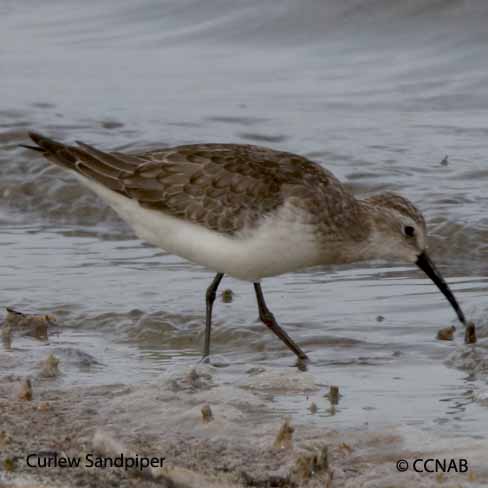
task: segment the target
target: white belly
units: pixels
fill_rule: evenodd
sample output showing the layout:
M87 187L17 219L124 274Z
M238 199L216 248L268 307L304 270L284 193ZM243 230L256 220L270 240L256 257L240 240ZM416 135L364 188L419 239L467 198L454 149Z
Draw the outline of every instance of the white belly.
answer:
M206 267L213 271L227 274L239 279L256 282L267 276L272 276L318 264L320 258L319 249L314 239L313 229L297 220L288 221L275 217L263 222L259 228L251 232L237 236L228 236L187 221L173 217L162 212L141 207L137 201L123 196L87 178L75 173L79 180L91 189L110 205L133 229L139 238L169 252Z

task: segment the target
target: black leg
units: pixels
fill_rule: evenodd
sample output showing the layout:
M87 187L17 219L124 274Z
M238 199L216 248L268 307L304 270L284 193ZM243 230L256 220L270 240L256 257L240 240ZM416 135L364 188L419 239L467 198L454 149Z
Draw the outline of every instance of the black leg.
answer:
M265 302L260 283L254 283L254 285L259 311L260 320L285 343L289 349L293 351L299 359L304 361L309 360L307 356L300 348L277 323L274 316L268 308Z
M211 325L213 304L216 297L216 292L219 285L224 275L223 273L217 273L215 277L206 292L206 319L205 338L203 356L204 360L209 357L210 351Z

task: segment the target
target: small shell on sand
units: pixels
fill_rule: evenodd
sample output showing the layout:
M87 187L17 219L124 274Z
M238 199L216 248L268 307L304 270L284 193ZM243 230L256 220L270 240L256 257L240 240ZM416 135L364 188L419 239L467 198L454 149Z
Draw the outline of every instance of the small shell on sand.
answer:
M471 482L475 482L477 479L476 473L472 471L470 471L468 477L468 481Z
M47 402L40 402L37 408L38 411L45 412L49 411L50 407L49 403Z
M19 390L17 399L27 401L32 401L33 394L32 389L32 387L30 379L25 379L21 384Z
M290 424L290 420L287 418L283 422L277 435L274 442L273 447L277 449L291 449L293 446L293 437L294 427Z
M231 289L227 289L223 291L221 295L222 301L224 303L231 303L233 300L234 294L232 290Z
M476 329L474 322L471 321L467 323L465 330L465 343L468 344L474 344L477 342Z
M53 378L58 376L60 372L59 369L59 359L51 353L45 360L40 363L41 370L39 376L46 378Z
M0 449L3 448L10 443L12 439L10 435L6 432L5 431L1 431L0 434Z
M448 341L452 341L454 337L454 332L456 331L456 327L454 326L444 328L440 329L437 333L437 339L440 340Z
M339 387L335 385L331 385L329 391L325 396L326 397L327 397L332 405L338 405L340 396L339 391Z
M353 450L351 446L345 442L343 442L337 447L340 447L338 448L348 454L351 454Z
M205 404L201 409L202 418L204 423L208 423L212 421L214 419L212 411L209 405L210 404Z

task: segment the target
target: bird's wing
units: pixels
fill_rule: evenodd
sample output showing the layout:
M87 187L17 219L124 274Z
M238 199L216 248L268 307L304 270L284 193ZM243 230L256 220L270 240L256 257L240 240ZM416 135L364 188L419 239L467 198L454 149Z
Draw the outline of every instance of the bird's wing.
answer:
M332 215L344 210L330 203L335 201L338 193L347 192L333 175L316 164L301 156L250 145L226 144L202 144L181 146L133 155L101 151L79 141L77 146L67 146L35 133L31 137L45 156L51 161L75 171L113 190L137 201L144 206L222 232L233 234L245 228L253 228L261 221L262 217L276 210L288 200L319 218L324 211Z

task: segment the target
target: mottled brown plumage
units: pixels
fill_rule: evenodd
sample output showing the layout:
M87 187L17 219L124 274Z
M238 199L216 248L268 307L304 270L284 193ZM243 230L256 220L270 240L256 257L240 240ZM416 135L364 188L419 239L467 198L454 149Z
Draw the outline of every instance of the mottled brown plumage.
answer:
M30 137L39 145L47 159L77 172L113 190L139 202L142 206L161 211L178 218L184 219L222 233L232 235L244 229L253 229L267 215L277 210L286 201L306 211L307 224L317 224L317 232L324 228L324 236L331 240L341 240L344 220L349 218L348 235L358 239L364 237L364 225L354 225L360 223L360 209L356 201L333 175L318 164L298 155L251 145L229 144L203 144L187 145L130 155L113 152L104 152L81 142L76 146L64 145L33 132Z
M384 192L384 193L371 196L366 199L366 202L370 205L372 205L393 210L410 218L414 221L426 232L426 222L421 212L408 200L397 194L390 192Z

